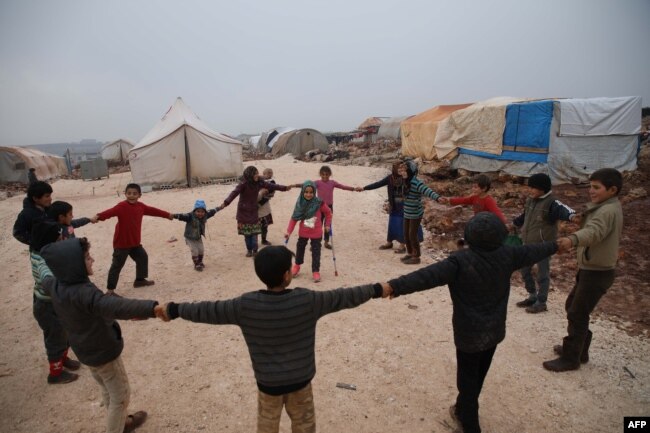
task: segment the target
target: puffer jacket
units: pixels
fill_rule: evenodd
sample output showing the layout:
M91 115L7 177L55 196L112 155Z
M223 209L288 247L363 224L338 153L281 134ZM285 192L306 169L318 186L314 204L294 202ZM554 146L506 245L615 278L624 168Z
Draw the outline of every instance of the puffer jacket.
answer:
M507 307L510 290L511 273L524 266L529 266L558 251L556 242L546 242L522 246L508 246L502 245L507 233L505 227L495 214L484 212L478 214L466 225L465 237L471 248L453 253L446 259L390 281L394 296L403 295L448 284L453 306L453 316L452 320L456 347L463 352L473 353L493 348L505 338Z
M24 244L30 245L32 227L35 221L42 219L47 219L46 209L42 209L36 206L33 200L26 196L23 202L23 209L17 217L13 227L13 235L15 239Z
M99 366L114 360L121 354L124 344L120 327L115 319L154 318L154 307L158 302L151 300L138 300L106 295L89 280L85 264L84 257L79 238L70 239L46 245L41 250L41 255L54 276L43 279L42 284L47 287L54 309L69 337L70 345L80 361L88 366Z
M204 218L198 218L194 213L194 211L183 214L173 214L173 218L186 222L186 225L184 231L184 238L192 240L200 240L202 236L205 236L205 229L207 220L215 215L219 211L216 209L207 210Z

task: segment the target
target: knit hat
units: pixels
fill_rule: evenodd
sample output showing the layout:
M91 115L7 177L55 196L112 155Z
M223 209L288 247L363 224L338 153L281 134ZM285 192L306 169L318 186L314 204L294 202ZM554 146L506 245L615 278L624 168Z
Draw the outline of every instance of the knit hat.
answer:
M207 210L207 208L206 203L202 200L196 200L195 204L194 205L194 210L199 209Z
M473 217L465 226L464 237L467 242L470 246L470 248L474 248L487 251L495 250L501 246L507 237L507 228L503 223L494 213L488 212L480 212Z
M551 189L551 180L549 176L540 172L529 177L528 182L528 186L542 191L547 194Z

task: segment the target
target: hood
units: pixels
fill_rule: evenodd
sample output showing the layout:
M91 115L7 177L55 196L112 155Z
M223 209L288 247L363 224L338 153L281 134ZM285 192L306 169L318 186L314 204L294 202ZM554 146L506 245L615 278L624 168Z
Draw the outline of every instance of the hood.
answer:
M82 249L80 239L76 238L71 238L66 240L49 244L41 248L40 254L43 258L57 280L63 283L69 284L85 282L89 281Z
M490 212L480 212L471 219L466 225L464 233L465 240L470 244L470 248L487 251L492 251L502 246L507 236L507 228L499 218L494 214Z
M30 197L26 196L23 200L23 207L24 209L29 208L36 208L36 207L33 201L32 201Z

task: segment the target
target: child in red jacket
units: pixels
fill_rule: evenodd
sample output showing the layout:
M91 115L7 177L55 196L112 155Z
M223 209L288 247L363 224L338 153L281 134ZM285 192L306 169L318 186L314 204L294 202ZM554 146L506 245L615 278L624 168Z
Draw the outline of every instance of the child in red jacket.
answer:
M130 183L125 188L126 199L115 206L100 213L91 218L91 222L103 221L112 217L118 217L118 222L115 227L113 242L114 249L112 263L108 274L107 289L107 294L113 294L118 282L120 273L126 261L127 257L131 257L136 263L136 278L133 284L134 288L153 285L154 281L148 279L148 256L141 244L141 230L143 215L155 216L173 220L173 215L168 212L146 205L138 201L141 196L141 189L138 184Z
M484 211L490 212L496 215L506 226L508 223L505 217L493 197L488 194L488 192L491 186L491 180L487 175L482 174L475 176L472 188L472 195L461 197L453 197L449 198L443 197L439 199L440 202L449 204L453 206L458 205L471 205L475 215Z
M323 234L322 215L325 219L325 230L329 233L331 229L332 213L330 207L322 200L316 197L316 188L314 182L310 181L305 181L302 185L301 195L298 198L291 218L285 236L287 240L294 229L297 222L299 222L299 238L297 242L295 264L291 270L294 277L300 272L300 267L304 262L304 255L306 246L309 240L311 241L312 261L312 270L314 282L320 282L320 266L321 238Z

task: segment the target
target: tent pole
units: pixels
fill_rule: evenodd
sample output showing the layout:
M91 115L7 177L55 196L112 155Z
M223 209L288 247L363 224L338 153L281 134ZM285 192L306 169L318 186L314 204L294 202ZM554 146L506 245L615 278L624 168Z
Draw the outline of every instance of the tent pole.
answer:
M184 129L185 154L186 160L186 174L188 187L190 188L192 187L191 176L191 172L190 155L187 136L187 126L185 126Z

